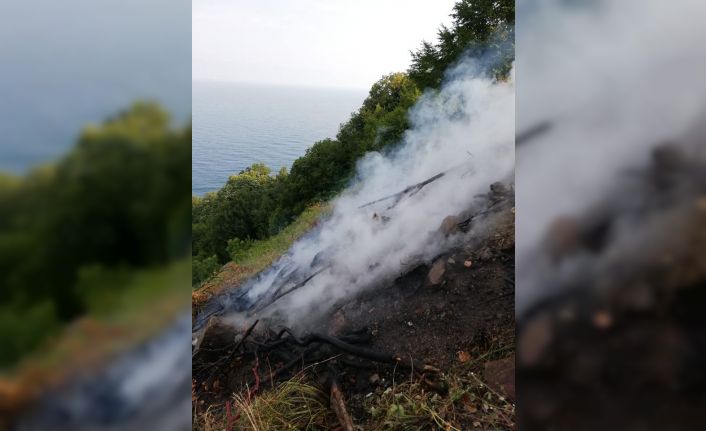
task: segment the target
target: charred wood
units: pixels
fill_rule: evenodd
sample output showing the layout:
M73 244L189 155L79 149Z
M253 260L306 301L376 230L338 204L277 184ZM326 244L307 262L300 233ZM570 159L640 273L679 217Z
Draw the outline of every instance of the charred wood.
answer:
M450 171L445 171L434 176L426 180L416 184L409 186L403 190L397 193L372 201L358 207L361 209L372 205L381 202L391 199L395 199L395 201L392 206L393 206L405 195L409 193L412 195L416 193L420 190L425 186L433 182L447 174Z
M355 431L355 427L346 407L343 394L339 385L335 377L332 377L330 393L330 404L338 419L343 431Z

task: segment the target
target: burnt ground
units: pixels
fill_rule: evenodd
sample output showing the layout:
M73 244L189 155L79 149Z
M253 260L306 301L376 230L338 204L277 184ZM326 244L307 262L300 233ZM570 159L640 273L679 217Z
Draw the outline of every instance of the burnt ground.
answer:
M297 365L281 375L278 381L288 378L307 367L312 379L325 386L325 381L333 375L341 384L353 422L364 429L374 429L369 407L371 395L380 394L396 382L411 381L427 382L424 391L437 393L449 400L447 377L454 372L477 372L498 393L512 401L514 397L514 212L511 203L493 215L494 223L491 235L480 242L470 238L427 264L416 267L390 284L367 292L332 311L320 327L331 336L342 337L358 334L355 345L374 351L390 353L402 358L414 358L418 364L430 364L442 371L441 375L416 372L401 365L386 364L344 353L330 346L306 347L291 351L273 350L257 356L258 371L263 374L274 374L288 362L298 361ZM209 407L218 411L233 394L246 392L256 384L253 371L255 363L253 354L228 358L235 334L242 334L245 328L236 329L213 322L206 331L198 353L193 359L195 412L204 411ZM474 426L489 429L499 429L477 419L484 412L474 412L446 419L460 430ZM269 388L268 376L260 378L259 392ZM513 418L508 418L506 428L513 428ZM417 429L437 429L422 423ZM256 329L251 337L263 337ZM322 362L317 367L308 364Z
M459 351L472 351L477 346L485 345L491 340L514 326L514 242L509 241L504 244L482 245L478 250L457 249L438 257L434 264L421 266L397 280L383 291L376 291L347 304L332 315L332 327L341 333L346 333L367 325L375 334L370 343L372 348L421 358L440 367L448 367L454 362ZM431 285L428 275L434 265L444 266L444 273L439 285ZM470 260L470 268L463 265Z
M701 209L693 208L696 216L673 230L690 230L689 246L676 251L662 243L660 262L650 262L607 290L602 290L596 280L586 287L570 290L538 303L518 322L518 378L522 383L517 394L521 405L519 424L522 429L627 430L687 430L704 429L704 411L706 404L706 262L703 252L706 248L706 200Z
M616 184L615 196L609 196L586 216L565 216L548 233L546 246L536 254L548 251L555 263L545 270L549 275L564 261L575 260L579 275L557 283L557 293L536 303L518 319L518 402L521 406L517 424L521 429L622 430L703 430L706 406L706 236L706 155L687 157L678 147L667 145L655 149L652 164L634 176L627 193Z

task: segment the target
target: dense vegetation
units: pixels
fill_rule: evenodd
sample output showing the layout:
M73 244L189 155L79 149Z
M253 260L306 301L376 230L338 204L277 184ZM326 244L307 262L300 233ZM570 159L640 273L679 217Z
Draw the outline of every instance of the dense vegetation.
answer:
M471 57L479 60L488 73L500 77L507 75L514 59L514 40L515 2L506 0L462 0L455 4L451 17L453 18L451 28L443 26L438 30L438 43L423 42L421 48L412 53L412 63L408 73L413 81L422 88L438 88L442 82L445 72L462 57Z
M193 249L196 267L213 255L221 265L232 258L227 251L229 240L239 239L244 242L263 239L279 231L314 201L327 199L340 190L353 173L356 160L367 151L379 150L399 140L407 126L406 111L420 95L416 85L405 75L399 73L387 76L373 86L370 94L358 112L354 114L348 123L342 125L336 139L328 139L318 142L307 150L306 154L295 161L290 172L282 170L274 176L265 165L257 164L230 178L224 187L214 193L208 193L202 198L193 198L192 221Z
M39 168L22 177L0 176L0 295L3 299L0 309L0 366L13 363L67 323L87 312L93 299L112 296L126 285L115 278L129 279L131 273L141 268L162 266L189 254L189 197L184 193L190 186L191 128L173 128L166 113L154 104L138 103L128 110L98 126L86 128L73 150L57 163Z
M326 200L342 190L354 174L356 161L368 151L387 151L398 143L409 126L407 114L424 90L437 88L441 85L445 71L463 56L472 56L483 60L481 64L489 75L504 76L509 71L514 55L514 0L461 0L455 6L452 14L453 22L451 28L443 27L439 30L439 41L435 44L424 42L419 50L412 53L412 65L407 73L394 73L384 77L373 85L362 106L346 123L342 124L335 139L327 139L317 142L301 157L294 162L289 173L284 168L274 175L265 165L257 164L231 177L221 190L192 198L192 248L194 269L192 283L197 284L212 274L223 264L243 253L253 241L265 239L281 230L308 206L317 201Z

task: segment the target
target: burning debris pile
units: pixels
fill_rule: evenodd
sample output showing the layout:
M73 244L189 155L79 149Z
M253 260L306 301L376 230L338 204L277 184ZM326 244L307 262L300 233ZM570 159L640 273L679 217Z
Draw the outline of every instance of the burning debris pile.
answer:
M135 431L144 429L184 431L188 428L189 404L188 390L189 386L189 351L183 340L189 332L190 321L188 313L183 313L163 333L113 359L107 367L90 367L75 379L68 380L58 387L43 395L36 404L23 413L20 421L9 429L20 431L54 430L60 431L115 430Z
M347 430L349 413L357 421L371 416L361 411L364 401L355 396L391 387L397 377L416 375L426 389L449 399L442 368L457 362L457 353L469 351L488 360L512 355L514 340L514 184L514 88L511 80L504 82L475 76L476 63L469 60L458 65L441 91L424 95L411 114L412 127L397 150L386 155L370 154L358 163L358 174L351 187L334 202L334 211L274 264L250 280L215 297L194 315L193 353L195 409L202 405L228 406L233 393L251 399L282 382L297 378L304 368L312 375L326 375L340 424ZM511 424L514 411L509 401L514 394L494 395L502 405L503 423ZM514 392L505 372L498 390ZM350 397L352 409L348 413L343 399ZM474 364L481 373L484 360Z
M381 397L398 380L419 382L421 390L449 400L448 371L459 365L471 367L470 360L474 357L475 372L490 381L504 418L505 427L512 427L514 408L510 402L514 397L514 306L514 193L509 185L494 183L487 193L477 198L482 204L472 212L466 211L443 218L435 235L455 239L452 246L429 261L409 265L394 279L339 302L316 321L309 320L308 330L292 329L262 311L267 309L253 305L250 324L233 327L229 321L212 317L200 332L201 341L194 346L193 367L196 398L206 405L227 406L232 392L252 400L286 381L301 378L302 369L315 378L317 387L324 388L336 417L328 418L348 429L345 424L371 421L370 412L364 407L374 393ZM485 414L463 409L462 405L445 419L470 425ZM476 236L473 229L476 222L493 234Z

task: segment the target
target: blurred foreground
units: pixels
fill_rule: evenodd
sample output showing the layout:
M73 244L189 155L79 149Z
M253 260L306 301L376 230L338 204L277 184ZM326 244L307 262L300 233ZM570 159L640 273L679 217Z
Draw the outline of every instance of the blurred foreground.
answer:
M627 430L702 429L706 392L706 258L706 129L703 125L706 111L706 51L692 42L704 38L702 20L706 9L702 2L683 0L669 3L654 1L543 1L518 10L518 131L533 129L539 133L516 148L517 217L518 395L520 429L614 429Z
M154 396L155 386L167 401L183 395L185 411L190 390L186 316L189 305L190 243L190 189L191 127L173 127L166 112L153 103L138 103L100 125L85 128L75 148L55 164L39 167L23 177L3 175L0 185L0 293L4 299L0 309L0 368L0 429L125 429L126 424L139 418L152 425L160 411L154 404L160 401ZM188 409L183 418L171 420L168 426L150 429L175 429L179 423L188 425ZM177 373L155 374L156 366L164 373L170 363L184 375L180 380Z

